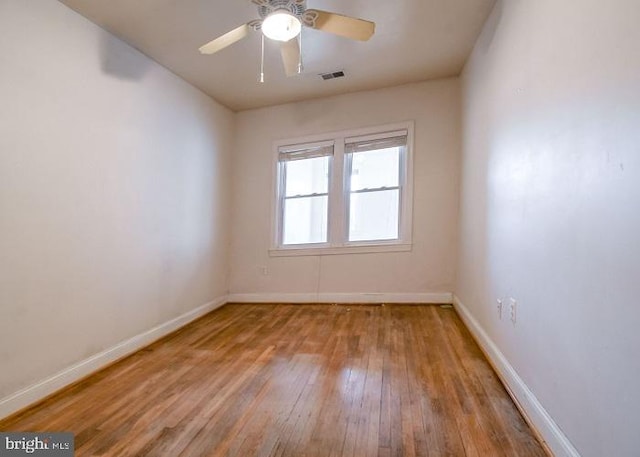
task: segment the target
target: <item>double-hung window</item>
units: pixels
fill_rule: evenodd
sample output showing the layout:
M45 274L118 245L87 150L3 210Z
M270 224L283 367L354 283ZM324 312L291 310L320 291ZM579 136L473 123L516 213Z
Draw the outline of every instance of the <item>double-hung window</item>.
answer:
M279 208L281 225L280 236L281 245L301 245L327 243L328 239L329 201L329 185L333 153L333 142L283 147L279 151L279 169L280 185Z
M277 142L276 198L272 255L284 255L409 250L411 241L411 158L412 124L406 124L330 134L305 139Z
M348 225L348 242L356 242L399 240L400 230L402 203L402 191L405 169L404 164L407 136L405 132L396 132L397 136L389 137L389 133L355 140L347 139L345 150L346 166L346 182Z

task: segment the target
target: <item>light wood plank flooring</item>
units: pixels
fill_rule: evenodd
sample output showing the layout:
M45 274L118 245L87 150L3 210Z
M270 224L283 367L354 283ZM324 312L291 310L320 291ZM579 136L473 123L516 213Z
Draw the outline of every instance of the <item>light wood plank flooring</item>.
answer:
M348 456L410 457L415 456L544 456L545 454L454 310L431 306L228 305L18 415L0 422L0 431L74 431L77 456L293 456L297 457Z

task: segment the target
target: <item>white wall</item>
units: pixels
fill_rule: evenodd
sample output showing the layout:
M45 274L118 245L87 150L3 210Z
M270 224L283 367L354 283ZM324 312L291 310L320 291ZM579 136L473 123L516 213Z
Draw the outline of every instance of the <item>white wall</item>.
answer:
M163 68L54 0L4 0L0 1L0 283L0 399L133 336L227 294L229 172L235 115Z
M640 402L640 308L638 304L640 272L640 114L640 3L636 0L499 1L464 72L463 147L459 265L456 293L582 456L640 456L639 420ZM517 322L514 327L506 316L498 321L495 300L512 296L518 300Z
M403 294L452 293L455 272L455 245L456 241L460 128L459 105L459 83L456 78L368 92L364 92L238 113L233 186L233 228L230 290L232 294L251 294L250 299L287 294L297 294L294 299L316 299L317 293L324 294L320 299L326 299L330 294L389 293ZM414 245L411 252L295 257L269 257L273 168L273 141L329 132L395 123L415 119L413 239ZM267 268L268 275L263 275L263 268Z

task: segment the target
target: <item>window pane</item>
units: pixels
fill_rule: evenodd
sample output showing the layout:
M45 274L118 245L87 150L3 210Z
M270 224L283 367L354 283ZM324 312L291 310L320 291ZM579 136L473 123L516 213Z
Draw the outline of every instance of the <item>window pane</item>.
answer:
M285 185L286 191L286 196L304 195L308 195L316 193L328 193L328 181L330 156L285 162L286 172L286 181Z
M323 243L327 241L328 196L321 196L319 197L309 197L290 199L285 200L284 206L283 239L283 245L318 243Z
M400 147L391 148L355 153L352 156L351 190L371 189L385 187L397 187L399 183Z
M350 199L349 232L349 241L382 240L399 239L398 229L399 223L399 190L394 190L379 191L360 193L352 193Z

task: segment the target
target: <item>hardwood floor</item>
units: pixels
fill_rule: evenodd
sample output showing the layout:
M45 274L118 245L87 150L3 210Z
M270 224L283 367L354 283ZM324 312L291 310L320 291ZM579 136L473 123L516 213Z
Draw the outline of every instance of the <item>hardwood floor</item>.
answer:
M430 306L227 305L169 336L48 399L33 408L0 423L0 431L74 431L77 456L368 456L393 457L430 456L546 456L454 310Z

